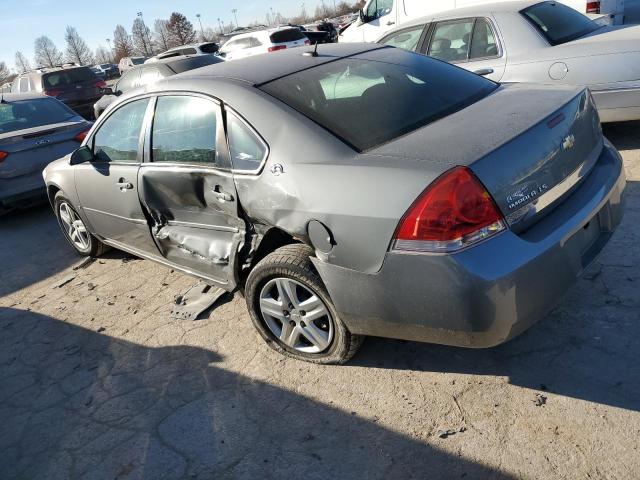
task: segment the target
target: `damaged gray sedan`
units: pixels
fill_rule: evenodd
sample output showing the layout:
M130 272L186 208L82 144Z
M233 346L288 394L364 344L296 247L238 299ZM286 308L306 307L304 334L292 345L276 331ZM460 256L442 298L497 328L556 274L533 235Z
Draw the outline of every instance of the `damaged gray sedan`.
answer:
M354 354L366 334L469 347L489 347L505 342L542 317L600 252L621 220L625 179L619 154L604 137L590 92L572 87L497 84L451 65L421 55L379 45L323 45L317 54L298 49L195 70L123 96L101 116L78 151L46 168L45 176L49 197L67 240L82 255L97 255L106 244L161 263L229 291L242 290L253 322L262 337L279 352L312 362L343 363Z

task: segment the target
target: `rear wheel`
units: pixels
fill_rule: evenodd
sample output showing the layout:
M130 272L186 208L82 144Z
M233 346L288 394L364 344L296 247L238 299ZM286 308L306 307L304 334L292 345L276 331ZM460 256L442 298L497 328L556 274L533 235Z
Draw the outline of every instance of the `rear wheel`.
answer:
M312 249L301 243L282 247L261 260L251 272L246 282L245 297L252 320L259 333L272 348L285 355L309 362L327 364L341 364L349 360L356 352L363 341L363 337L351 334L339 317L326 289L309 258L313 253Z
M55 212L60 226L66 239L79 254L85 256L96 256L103 252L103 244L88 231L83 221L71 204L63 195L62 192L58 192L55 197Z

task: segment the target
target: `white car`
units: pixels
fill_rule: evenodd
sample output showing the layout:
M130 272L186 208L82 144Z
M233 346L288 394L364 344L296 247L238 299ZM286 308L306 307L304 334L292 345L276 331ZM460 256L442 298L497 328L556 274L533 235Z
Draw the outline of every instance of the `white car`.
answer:
M240 34L233 37L224 44L220 49L218 54L227 60L231 60L292 48L308 45L310 45L308 38L303 34L301 30L295 27L283 27L273 29L263 30Z
M209 55L217 53L219 48L218 44L214 42L203 42L201 43L193 44L176 47L170 49L146 60L145 64L158 62L160 60L173 57L186 56L190 56Z
M145 57L124 57L119 61L118 68L121 75L128 70L132 69L136 66L144 63L146 59Z
M339 42L372 42L379 38L387 32L420 17L454 9L491 3L497 0L368 0L360 13L359 18L340 35ZM584 14L588 14L601 23L611 23L618 24L623 23L626 7L631 8L631 4L640 0L559 0L565 4Z
M378 43L422 53L459 66L496 82L511 83L559 84L588 87L593 95L602 122L640 120L640 25L600 26L574 10L557 1L528 1L496 3L454 10L424 17L386 34Z

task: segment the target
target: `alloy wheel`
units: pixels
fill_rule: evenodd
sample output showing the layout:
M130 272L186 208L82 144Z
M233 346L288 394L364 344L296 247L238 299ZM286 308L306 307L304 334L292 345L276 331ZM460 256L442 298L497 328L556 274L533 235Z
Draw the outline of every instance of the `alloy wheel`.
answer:
M328 308L319 296L309 288L301 283L289 278L280 277L273 279L266 283L261 292L259 301L260 309L265 323L273 335L286 346L300 352L313 354L322 352L330 346L334 336L334 322Z
M78 215L68 203L62 202L59 206L59 211L60 219L63 225L65 232L72 243L81 251L86 251L90 246L90 241L89 234L84 224Z

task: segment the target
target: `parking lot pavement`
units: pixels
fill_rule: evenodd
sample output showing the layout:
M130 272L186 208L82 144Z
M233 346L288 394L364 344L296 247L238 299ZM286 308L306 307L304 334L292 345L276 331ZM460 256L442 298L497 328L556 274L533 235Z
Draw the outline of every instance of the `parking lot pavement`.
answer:
M0 220L0 455L0 479L61 479L286 478L331 479L350 478L637 478L640 460L640 123L606 127L606 133L623 152L629 181L625 220L600 258L547 318L513 342L490 350L472 350L371 338L349 365L339 367L310 365L281 357L264 346L251 326L242 297L225 298L207 319L189 322L169 319L173 297L193 284L193 280L154 264L112 251L94 262L74 270L78 260L64 242L47 207L14 213Z

